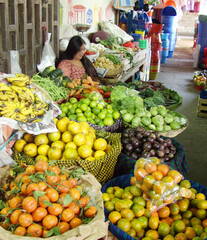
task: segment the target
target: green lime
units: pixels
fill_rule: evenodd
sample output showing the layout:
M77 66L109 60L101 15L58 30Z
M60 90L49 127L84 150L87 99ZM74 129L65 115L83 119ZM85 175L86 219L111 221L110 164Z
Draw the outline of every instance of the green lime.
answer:
M70 103L74 104L74 103L78 102L76 98L70 98Z
M86 104L82 104L80 107L82 111L85 111L83 112L87 111L88 107Z
M95 108L97 106L97 102L95 101L91 101L90 106L90 107Z
M112 118L106 117L104 120L104 125L106 126L110 126L114 124L114 122Z
M116 120L120 118L120 113L116 111L114 112L113 113L113 118Z

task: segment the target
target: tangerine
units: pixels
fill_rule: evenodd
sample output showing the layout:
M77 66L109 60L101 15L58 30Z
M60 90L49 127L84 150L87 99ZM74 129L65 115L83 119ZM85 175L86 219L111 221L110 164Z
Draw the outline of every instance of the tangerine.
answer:
M85 208L89 202L90 200L91 199L87 196L83 196L85 197L81 197L79 201L80 206L81 208Z
M165 164L160 164L157 166L157 170L161 172L163 175L164 176L166 176L168 174L169 170L169 166Z
M153 163L150 162L145 164L145 169L148 173L152 173L156 171L157 169L157 165Z
M80 209L79 205L75 202L71 202L68 206L68 208L72 210L73 211L75 215L79 215L80 211Z
M159 171L156 171L152 173L152 177L153 176L155 180L159 181L163 178L163 174Z
M61 214L63 210L63 208L60 204L56 203L53 203L52 206L49 206L48 209L49 214L57 216Z
M40 222L47 214L47 210L46 209L42 207L38 207L32 214L33 220L36 222Z
M40 191L45 191L47 188L47 184L44 182L39 182L38 185Z
M74 218L70 221L70 225L72 229L77 227L81 225L82 224L82 220L79 218L76 217Z
M49 203L50 203L50 200L48 196L44 195L44 196L39 197L39 206L45 208L47 208Z
M26 228L26 227L30 226L33 222L33 219L31 214L27 213L22 213L19 217L18 221L21 226Z
M14 233L15 235L24 236L25 236L26 232L26 228L21 226L19 226L15 229Z
M25 168L25 172L27 175L31 175L35 173L35 166L31 165L29 166L27 166L26 170Z
M71 188L69 191L70 195L71 196L73 200L79 200L81 196L80 191L79 190L75 188Z
M42 226L38 224L34 224L36 223L32 224L27 228L27 233L29 236L36 237L41 237L43 232Z
M165 218L169 217L170 213L170 211L169 207L165 206L167 207L164 207L159 210L158 209L158 214L160 218Z
M65 222L59 222L58 226L61 234L62 234L66 232L70 229L70 227L69 223Z
M57 166L49 166L48 169L49 171L53 172L57 175L59 175L61 172L60 168Z
M39 185L36 183L32 183L27 185L27 190L26 191L27 195L29 195L33 193L33 191L39 191L40 189L39 190Z
M63 210L61 218L61 220L67 222L71 221L74 217L75 215L73 211L74 210L72 210L68 208L64 210Z
M57 202L59 198L59 194L58 193L55 189L51 188L48 188L46 191L46 196L48 196L48 198L49 198L51 202Z
M89 207L87 210L84 211L84 215L89 218L91 218L95 216L97 212L97 208L94 206Z
M37 172L45 172L48 168L48 162L46 161L40 160L36 162L35 167L35 168Z
M21 210L17 209L18 210L13 211L10 217L10 220L11 224L18 224L19 217L22 213Z
M142 181L142 180L146 175L147 177L147 173L146 170L142 168L138 168L135 172L135 174L134 174L137 180L138 181Z
M52 215L49 215L45 216L42 222L43 227L44 227L49 230L50 229L54 227L58 224L58 218L56 216Z
M18 208L21 204L22 200L19 196L15 196L17 197L14 197L8 201L10 209L11 208Z
M24 200L22 202L22 208L28 212L30 213L34 211L37 207L37 202L34 197L29 196L29 197L24 198Z

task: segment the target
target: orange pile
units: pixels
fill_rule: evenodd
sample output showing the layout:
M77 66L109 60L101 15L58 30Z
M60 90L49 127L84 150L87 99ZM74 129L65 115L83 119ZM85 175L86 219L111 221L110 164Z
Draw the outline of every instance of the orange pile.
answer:
M88 222L93 219L97 211L96 207L90 204L90 198L84 190L78 183L78 180L71 176L69 172L56 166L49 166L46 161L38 161L34 166L30 165L10 183L5 185L4 189L8 194L8 200L4 203L4 207L0 212L2 220L1 222L1 226L17 235L23 236L42 237L48 237L61 234L80 225Z
M144 198L151 201L151 211L155 211L161 207L168 204L172 203L177 200L178 200L182 197L187 198L191 198L192 192L188 189L184 187L180 187L179 184L183 177L179 172L175 170L171 170L168 165L162 164L158 158L147 158L149 159L140 158L136 163L134 173L134 177L131 178L131 183L141 188L144 193Z

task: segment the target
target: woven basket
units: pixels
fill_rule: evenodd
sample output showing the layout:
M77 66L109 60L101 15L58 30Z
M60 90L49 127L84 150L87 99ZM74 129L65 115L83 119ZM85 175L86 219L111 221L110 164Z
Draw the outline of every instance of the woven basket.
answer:
M91 124L89 123L94 129L102 131L110 132L112 133L119 132L122 126L122 120L120 119L118 119L113 125L109 126L101 127L97 125Z
M177 130L173 130L166 132L159 132L157 133L161 136L172 138L173 138L177 136L183 132L184 131L185 131L188 126L188 123L186 126Z
M110 133L102 131L96 131L96 134L97 138L100 137L106 139L106 140L111 147L110 148L104 158L103 158L99 160L91 161L87 161L82 159L74 160L63 160L51 161L55 165L59 166L60 167L64 167L69 168L73 166L78 166L82 167L85 171L92 173L97 179L100 183L103 183L107 181L113 177L114 172L118 157L121 152L121 134L117 133ZM19 154L15 152L13 156L14 159L17 163L31 165L35 163L35 159L34 158L26 157L21 154Z
M108 187L118 186L122 188L124 188L128 186L130 186L130 179L132 175L130 174L128 175L123 175L119 177L113 179L106 183L102 188L102 192L105 192ZM120 229L115 225L110 222L109 225L109 231L120 240L135 240L134 238L130 236L125 232ZM192 185L193 188L202 193L207 197L207 187L203 186L196 182L192 181L190 181ZM109 213L105 208L105 212L106 220L108 220L108 217Z

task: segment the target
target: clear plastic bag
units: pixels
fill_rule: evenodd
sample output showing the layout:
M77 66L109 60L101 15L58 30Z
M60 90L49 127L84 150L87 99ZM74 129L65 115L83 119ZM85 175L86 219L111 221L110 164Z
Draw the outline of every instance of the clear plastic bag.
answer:
M171 169L168 165L161 163L160 159L154 157L150 158L141 158L136 162L134 170L134 179L133 183L137 186L142 189L144 198L149 201L148 207L151 213L159 209L178 200L182 198L192 198L192 191L186 188L180 187L179 183L182 181L183 177L181 173L176 170Z
M48 33L48 36L43 49L41 63L38 65L37 66L38 70L41 72L47 67L51 66L55 66L55 62L56 56L52 47L50 43L51 37L51 33Z

